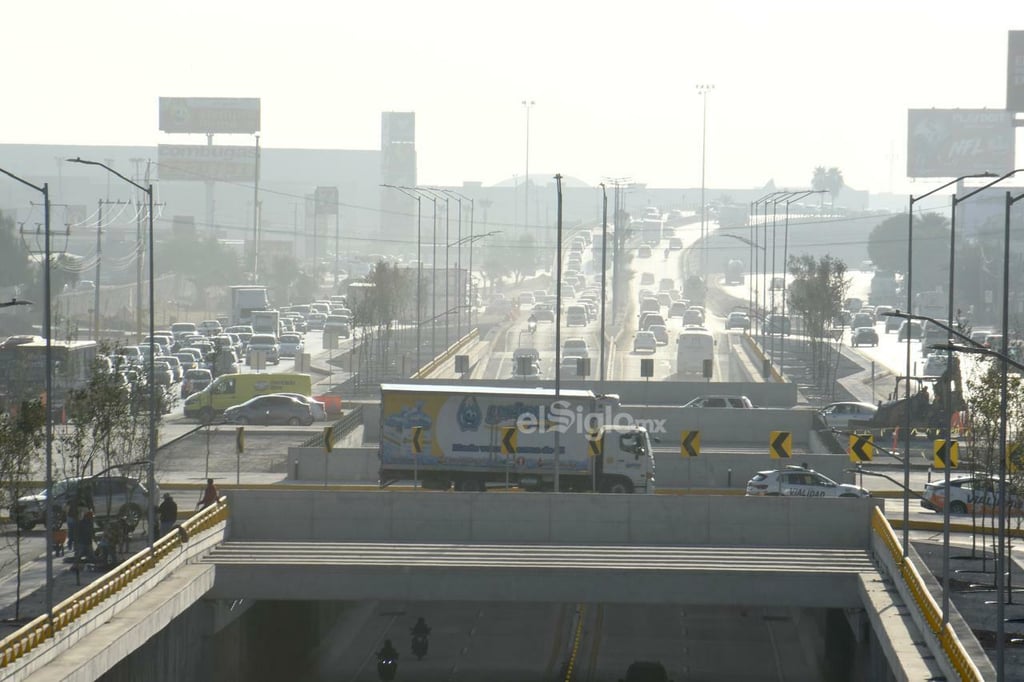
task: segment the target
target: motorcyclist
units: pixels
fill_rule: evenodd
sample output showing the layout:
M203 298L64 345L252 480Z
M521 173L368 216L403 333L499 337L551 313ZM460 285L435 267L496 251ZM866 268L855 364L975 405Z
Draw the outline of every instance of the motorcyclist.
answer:
M528 330L532 332L536 329L537 325L537 318L535 314L531 313L527 321Z
M386 639L381 649L377 653L377 657L379 661L390 660L395 661L398 657L398 652L392 644L390 639Z
M422 616L418 618L416 623L410 630L411 634L415 636L417 635L428 636L432 629L426 624L425 620Z

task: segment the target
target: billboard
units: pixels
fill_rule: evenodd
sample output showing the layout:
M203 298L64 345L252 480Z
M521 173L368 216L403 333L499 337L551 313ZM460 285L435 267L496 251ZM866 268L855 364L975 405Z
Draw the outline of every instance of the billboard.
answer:
M1014 132L1012 114L1005 110L973 109L910 109L908 113L908 133L907 176L917 178L951 178L988 171L998 173L1006 172L1014 168Z
M339 194L337 187L323 186L318 186L315 190L315 210L318 215L338 215Z
M381 141L382 150L390 144L415 144L415 112L382 112Z
M1024 112L1024 31L1009 31L1008 50L1007 91L1007 110L1014 112Z
M169 133L199 133L204 134L227 133L252 134L260 130L260 98L196 98L162 97L159 100L159 130Z
M257 151L254 146L173 145L158 145L158 160L159 176L160 180L193 181L251 181L255 180Z

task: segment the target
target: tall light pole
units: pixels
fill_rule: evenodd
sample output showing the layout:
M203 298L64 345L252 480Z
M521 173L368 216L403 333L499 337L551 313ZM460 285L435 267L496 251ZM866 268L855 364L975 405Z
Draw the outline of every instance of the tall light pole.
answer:
M409 197L415 199L417 206L417 264L416 297L416 364L417 372L422 366L421 362L422 290L422 270L421 237L422 219L421 210L421 195L413 188L384 184L380 184L383 187L396 190Z
M531 100L523 100L522 105L524 106L526 115L525 122L526 126L525 149L525 165L524 188L524 218L523 222L524 228L528 228L530 222L529 219L529 162L530 138L530 110L535 105L535 101Z
M786 273L788 266L788 241L789 219L790 214L789 209L791 203L798 201L814 193L824 193L826 190L807 190L802 192L799 192L785 200L785 215L784 246L782 263L783 271L783 279L782 310L781 315L783 320L787 320L787 294L788 290ZM780 375L784 376L785 368L785 349L786 335L782 335L780 342L781 346L780 355Z
M703 274L706 280L708 267L707 258L707 236L705 190L706 160L706 134L707 104L708 94L716 87L712 84L698 84L696 88L697 92L702 98L702 107L703 111L702 122L702 145L701 168L701 191L700 195L701 207L701 234L703 257L702 262Z
M155 462L157 447L157 434L156 421L158 417L158 406L155 377L155 302L154 287L155 283L154 256L154 220L153 187L151 181L146 187L128 178L104 163L77 158L67 160L70 162L101 167L146 194L148 202L148 228L149 242L148 246L149 288L149 348L148 367L149 411L149 449L147 483L149 497L148 512L148 542L151 555L156 537L156 502L154 498L155 488Z
M608 227L607 218L608 199L605 184L601 182L602 196L602 233L601 256L601 306L600 337L600 381L603 392L606 375L606 360L605 356L606 348L606 289L607 273L606 260Z
M52 374L53 363L51 339L52 335L50 219L50 205L48 183L37 186L6 170L0 168L0 172L26 186L43 194L44 210L44 263L43 267L44 289L44 314L43 329L45 337L45 443L46 495L44 524L47 537L52 529L53 509L52 479L53 427L53 397ZM46 580L45 591L47 615L52 625L53 609L53 542L46 541ZM30 302L13 299L3 307L10 305L24 305Z
M463 263L461 257L461 245L465 242L469 244L470 263L469 280L472 281L472 260L473 228L472 224L473 204L474 200L454 190L437 188L437 190L448 196L456 197L458 204L457 265L457 286L459 301L457 308L457 338L462 338L461 328L462 310L465 299L462 272ZM470 202L471 209L470 240L464 240L462 236L462 203L464 199Z

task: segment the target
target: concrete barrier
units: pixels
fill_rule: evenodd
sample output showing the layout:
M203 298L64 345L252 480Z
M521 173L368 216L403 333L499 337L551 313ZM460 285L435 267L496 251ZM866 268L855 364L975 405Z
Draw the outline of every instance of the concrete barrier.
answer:
M378 480L379 462L377 447L357 448L336 448L330 453L326 453L322 447L293 447L288 449L287 476L290 481L328 481L332 482L347 481L374 481Z
M872 509L883 502L869 499L738 498L726 496L664 496L569 494L499 495L491 493L289 491L272 490L236 490L231 494L232 516L230 540L274 540L328 542L426 542L583 544L692 545L861 548L869 547Z

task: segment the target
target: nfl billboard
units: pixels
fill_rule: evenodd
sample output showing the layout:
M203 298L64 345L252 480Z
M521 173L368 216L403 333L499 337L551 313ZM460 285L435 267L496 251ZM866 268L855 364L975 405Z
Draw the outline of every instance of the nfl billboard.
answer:
M260 98L196 98L162 97L159 100L159 130L169 133L186 133L215 134L219 133L252 134L260 130Z
M1012 114L1005 110L975 109L913 109L908 111L908 137L907 176L915 178L951 178L988 171L1002 174L1014 168L1014 131Z

